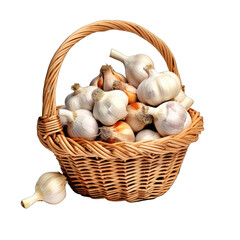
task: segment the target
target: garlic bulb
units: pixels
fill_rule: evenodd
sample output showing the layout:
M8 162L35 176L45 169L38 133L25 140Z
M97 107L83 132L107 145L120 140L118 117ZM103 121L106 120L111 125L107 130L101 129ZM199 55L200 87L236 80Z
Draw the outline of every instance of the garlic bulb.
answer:
M180 133L191 125L191 118L189 114L186 110L180 103L174 101L170 101L162 104L156 108L151 107L145 108L143 110L154 117L154 124L157 130L161 136L166 136Z
M147 55L141 54L136 55L132 56L126 56L119 52L113 49L111 49L110 56L111 57L122 62L123 63L125 67L126 77L128 81L128 82L136 88L137 88L140 83L145 79L148 77L147 73L142 69L148 65L154 65L152 61Z
M59 116L60 122L62 126L62 127L67 126L67 121L68 123L67 117L63 116ZM66 106L63 106L58 109L67 109Z
M35 191L34 195L21 201L21 205L25 208L29 207L34 203L38 201L44 201L51 204L57 204L59 203L65 198L66 194L65 186L67 182L65 176L58 172L47 172L40 176L39 180L37 182L35 187Z
M74 92L68 95L65 100L65 105L67 109L71 111L75 111L79 109L86 109L92 111L94 102L93 101L91 95L92 97L92 93L97 87L94 86L82 87L77 83L76 83L71 87Z
M153 140L161 138L161 137L159 133L149 129L145 129L141 131L136 135L136 142L149 140Z
M103 89L104 91L108 91L112 90L113 84L114 81L116 80L124 82L126 82L126 80L125 78L122 74L115 72L111 65L103 65L100 70L100 74L95 78L91 81L90 85L92 86L96 86Z
M100 133L101 139L110 143L119 142L134 142L135 140L135 136L131 128L126 122L120 121L109 127L105 127L100 128Z
M148 78L143 81L142 81L137 90L137 95L139 100L144 103L153 106L157 106L163 102L166 101L176 98L176 100L177 100L184 103L184 107L188 108L188 107L192 105L193 101L193 100L185 96L185 95L181 89L181 84L180 80L177 76L177 75L171 72L165 72L159 73L155 71L151 65L148 65L148 66L144 68L148 74Z
M58 114L60 117L63 116L67 118L67 132L70 137L75 138L82 138L91 141L96 139L98 135L98 124L96 120L94 118L91 112L85 109L80 109L74 112L68 110L62 109L58 109Z
M142 111L142 108L145 106L147 110L148 106L147 108L143 103L135 102L137 103L133 103L127 106L127 110L128 114L125 120L130 126L134 132L137 132L141 130L148 124L152 123L152 116Z
M93 114L94 118L102 123L102 124L107 125L112 125L116 123L118 121L125 118L127 114L126 107L128 103L128 99L127 95L123 92L119 90L114 90L107 92L105 92L99 88L95 90L94 89L92 96L93 99L95 103L94 102Z
M122 90L128 97L128 102L129 104L133 103L137 101L137 89L130 85L126 83L116 80L115 82L114 80L113 86L113 90Z

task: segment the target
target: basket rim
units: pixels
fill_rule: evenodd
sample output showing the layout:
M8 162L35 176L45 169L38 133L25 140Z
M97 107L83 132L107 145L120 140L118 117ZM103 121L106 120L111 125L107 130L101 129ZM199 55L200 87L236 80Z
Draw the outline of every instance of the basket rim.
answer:
M134 147L140 147L141 145L145 145L150 143L155 144L153 143L160 144L168 144L172 142L172 140L176 141L187 138L187 136L191 136L191 139L188 139L188 145L192 142L193 142L197 141L198 137L199 134L204 130L203 125L203 117L199 115L201 114L195 110L191 108L188 111L192 119L192 121L190 127L182 131L181 133L164 137L159 138L161 139L147 140L136 142L120 142L110 143L99 140L95 140L91 141L85 139L79 138L73 138L66 136L65 136L64 132L59 133L66 138L66 139L71 141L72 140L79 144L87 144L96 143L103 146L107 148L111 148L119 146L123 147L125 145L130 145ZM195 137L192 136L195 135Z

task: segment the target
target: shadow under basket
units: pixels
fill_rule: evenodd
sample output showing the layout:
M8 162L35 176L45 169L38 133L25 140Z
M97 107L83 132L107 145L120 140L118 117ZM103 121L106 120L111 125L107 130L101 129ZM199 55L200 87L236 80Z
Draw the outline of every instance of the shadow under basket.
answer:
M43 97L43 106L42 117L39 117L37 129L39 138L42 144L54 153L60 164L63 174L67 177L69 185L76 193L94 198L105 198L112 201L118 201L125 200L131 202L155 198L167 192L174 182L180 170L180 168L190 143L197 141L199 135L203 129L203 119L197 111L189 109L192 120L191 126L179 134L170 136L155 140L129 143L128 142L110 143L99 141L88 141L84 139L75 139L65 136L64 132L56 112L55 95L58 76L61 65L67 53L73 45L83 38L92 33L105 31L113 29L131 32L136 34L143 38L153 45L160 53L165 60L169 69L179 76L175 59L170 50L163 41L144 28L136 24L118 20L110 20L96 22L79 29L66 39L54 55L49 66L44 86Z

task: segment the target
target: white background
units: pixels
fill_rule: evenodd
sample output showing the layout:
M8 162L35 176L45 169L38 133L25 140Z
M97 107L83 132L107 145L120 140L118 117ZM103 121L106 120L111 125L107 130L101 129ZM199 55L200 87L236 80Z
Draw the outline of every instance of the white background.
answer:
M90 1L43 1L0 1L0 12L1 36L0 40L1 118L1 189L0 208L1 224L0 239L7 239L115 239L185 239L240 239L240 223L239 170L240 166L239 109L240 18L238 1L158 1ZM53 154L42 146L37 137L36 122L41 113L43 84L48 65L54 53L63 41L73 32L84 25L103 19L120 19L134 22L146 28L165 41L175 56L183 83L186 87L186 93L195 100L193 108L199 111L204 118L205 131L200 135L199 141L190 146L178 177L171 189L164 195L156 199L137 203L111 202L104 199L95 200L76 194L67 185L67 198L59 205L50 205L43 202L38 202L28 209L23 209L20 204L21 199L33 194L35 184L40 175L49 171L60 171L59 165ZM72 48L63 63L57 87L57 104L63 104L65 96L70 92L71 83L78 82L86 86L98 73L100 66L107 63L112 64L115 70L124 73L122 64L108 57L110 49L114 48L128 55L144 53L152 58L158 71L167 70L166 65L158 52L148 43L137 36L124 32L111 31L103 33L94 34L84 39Z

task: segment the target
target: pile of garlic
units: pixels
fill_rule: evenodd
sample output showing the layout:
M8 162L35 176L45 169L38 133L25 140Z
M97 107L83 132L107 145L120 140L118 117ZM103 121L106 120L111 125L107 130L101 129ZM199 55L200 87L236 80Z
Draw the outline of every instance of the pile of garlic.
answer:
M97 140L106 141L110 143L119 142L132 142L158 139L162 137L179 133L191 125L191 117L187 111L194 101L187 97L181 88L181 83L179 77L172 72L167 71L159 73L154 70L154 63L147 55L141 54L130 56L126 56L117 51L112 49L109 56L122 62L125 68L126 77L119 73L114 71L110 65L105 65L101 67L99 75L91 81L90 86L82 87L76 82L72 87L73 93L69 94L65 100L65 105L58 110L60 121L65 130L67 135L72 138L81 138L92 141Z

